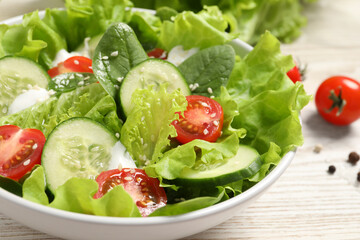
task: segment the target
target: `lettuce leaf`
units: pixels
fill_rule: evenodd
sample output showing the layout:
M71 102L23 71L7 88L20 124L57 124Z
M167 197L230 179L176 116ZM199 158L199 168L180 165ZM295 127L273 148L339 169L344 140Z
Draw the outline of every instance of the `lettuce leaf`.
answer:
M28 200L34 202L44 205L45 205L49 204L49 200L46 193L45 192L45 179L44 181L45 176L43 167L39 166L32 171L32 172L28 178L24 181L23 186L23 198Z
M107 94L100 84L96 83L62 94L58 97L53 97L17 113L0 118L0 125L11 124L16 125L22 128L33 128L41 130L47 137L53 129L61 122L73 117L88 117L103 124L115 133L120 133L121 127L121 122L116 113L116 105L112 97Z
M190 11L186 11L178 14L173 21L164 21L161 27L159 40L161 47L166 50L169 50L178 45L182 45L186 49L195 48L197 47L201 49L216 45L220 45L230 41L235 38L235 35L231 35L225 32L227 24L220 11L215 5L211 7L206 7L197 14Z
M291 42L301 34L301 29L307 22L306 18L303 14L303 5L315 2L318 0L230 0L187 0L183 1L177 0L153 0L149 1L133 0L135 6L153 9L158 9L162 7L168 7L181 12L190 10L196 12L200 11L206 6L218 6L223 13L223 17L229 25L226 31L239 36L239 38L250 44L256 44L265 30L269 30L281 41L286 43Z
M0 57L8 55L14 55L28 57L40 63L44 68L48 69L52 67L52 61L59 50L64 49L71 51L75 50L80 45L81 45L86 37L91 37L103 34L110 25L115 22L128 22L131 17L131 9L132 3L127 0L112 0L98 1L88 0L84 1L70 0L66 0L66 10L58 9L47 9L44 18L40 19L37 11L25 15L22 24L12 25L13 26L0 25Z
M185 96L178 90L168 94L166 90L166 85L161 85L159 90L155 91L152 86L147 89L139 89L135 91L132 97L134 108L128 117L121 131L121 141L134 160L136 161L136 165L140 168L150 163L156 162L163 154L163 153L170 144L169 137L176 137L176 130L171 124L177 117L176 112L185 111L187 104Z
M23 185L23 193L25 199L47 206L67 211L94 215L120 217L142 217L136 205L129 194L124 190L122 186L117 186L102 197L98 199L94 199L93 196L98 190L98 185L95 180L75 178L70 179L54 191L54 200L49 203L49 200L45 192L45 178L43 166L38 166L25 181Z
M149 165L145 167L145 170L148 175L152 177L157 177L173 180L180 176L182 171L186 168L192 168L196 166L196 168L205 170L213 165L216 165L223 162L228 158L235 156L239 147L239 140L236 134L234 134L217 141L218 142L213 143L198 139L172 149L166 152L160 160L154 164Z
M303 139L299 114L300 110L309 102L310 98L305 92L302 83L294 84L286 75L287 71L294 66L291 56L283 56L280 51L280 42L270 33L266 32L252 51L242 60L238 61L235 65L234 70L226 88L230 96L237 104L239 113L234 119L231 126L235 128L244 127L247 131L246 137L241 142L251 146L259 151L265 163L258 175L252 179L258 181L262 179L273 165L276 165L284 154L298 146L302 145Z
M183 214L204 208L211 206L221 201L224 196L225 192L223 188L219 188L217 194L214 196L206 196L194 198L182 201L178 203L171 204L167 204L167 205L154 211L153 213L149 215L150 217L157 216L171 216L176 215Z

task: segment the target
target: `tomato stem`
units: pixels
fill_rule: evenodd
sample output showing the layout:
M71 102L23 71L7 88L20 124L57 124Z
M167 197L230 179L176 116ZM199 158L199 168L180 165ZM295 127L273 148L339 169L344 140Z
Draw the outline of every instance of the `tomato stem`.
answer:
M334 90L331 90L330 92L329 99L333 101L333 102L332 106L328 109L327 108L327 112L331 112L333 109L337 107L338 109L337 113L336 111L336 116L338 116L342 113L343 109L346 104L346 100L342 98L342 89L343 88L339 87L339 93L340 94L336 95Z

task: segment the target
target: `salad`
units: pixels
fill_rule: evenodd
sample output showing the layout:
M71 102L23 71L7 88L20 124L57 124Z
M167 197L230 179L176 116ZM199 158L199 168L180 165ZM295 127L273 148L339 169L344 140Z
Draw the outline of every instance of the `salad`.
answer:
M128 1L79 2L67 0L65 10L48 8L42 19L37 12L26 14L21 25L0 25L0 71L1 98L0 103L0 187L31 201L51 207L74 212L104 216L127 217L178 215L210 206L238 195L262 180L277 164L285 154L303 143L299 112L309 101L301 83L293 83L286 74L294 65L292 57L281 55L279 41L269 32L265 32L253 50L245 56L239 55L230 43L238 35L225 32L228 22L217 6L207 6L198 13L187 11L169 16L131 10L132 3Z

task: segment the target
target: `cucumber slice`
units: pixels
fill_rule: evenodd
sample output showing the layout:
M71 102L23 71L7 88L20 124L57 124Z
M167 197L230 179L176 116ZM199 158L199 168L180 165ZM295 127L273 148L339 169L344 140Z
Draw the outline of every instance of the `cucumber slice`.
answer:
M157 87L164 83L168 84L167 90L170 92L177 89L180 89L184 95L189 95L191 94L190 90L186 81L182 75L176 67L172 64L166 61L159 59L150 59L141 63L129 71L125 77L122 83L120 90L120 101L123 112L126 117L131 112L132 108L131 98L133 93L136 89L142 89L146 88L150 85Z
M0 117L7 115L9 107L16 97L24 91L22 90L29 89L30 84L32 86L38 85L36 86L43 88L47 88L50 77L44 69L40 65L33 61L29 59L21 57L5 57L0 60Z
M182 174L179 178L175 179L176 184L182 186L219 186L223 185L243 179L251 177L259 171L262 165L262 160L259 154L255 149L245 145L240 145L238 152L235 156L227 160L227 162L221 165L211 169L203 171L195 169L185 169Z
M99 123L88 118L72 118L61 123L52 131L47 140L43 149L42 160L48 187L53 192L59 186L63 184L70 178L75 177L93 179L104 170L108 170L111 163L112 155L112 149L117 140L113 133Z

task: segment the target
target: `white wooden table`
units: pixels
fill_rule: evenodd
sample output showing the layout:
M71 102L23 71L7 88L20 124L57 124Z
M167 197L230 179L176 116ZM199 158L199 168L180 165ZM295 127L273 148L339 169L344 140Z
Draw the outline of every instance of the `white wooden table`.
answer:
M355 167L346 162L349 152L354 151L360 152L360 120L348 127L337 127L326 123L317 113L313 101L302 112L305 143L299 150L293 162L277 183L247 210L237 213L233 218L218 226L196 235L186 238L190 240L219 239L340 239L360 239L360 184L356 180L356 175L360 168L360 163ZM300 39L292 44L283 46L283 51L293 55L303 63L308 63L307 80L303 83L308 93L314 95L319 84L328 77L334 75L346 75L360 80L360 0L319 0L319 2L306 11L309 23ZM55 240L55 238L28 228L0 214L0 239L5 240L46 239ZM0 20L28 11L34 6L31 2L38 4L42 7L49 6L59 6L61 1L46 1L41 6L41 1L27 0L23 8L19 0L1 0L0 5ZM330 164L336 165L337 169L334 175L328 175L327 170ZM317 154L312 151L317 144L323 145L323 150ZM4 9L4 5L14 4L18 3L17 8Z

